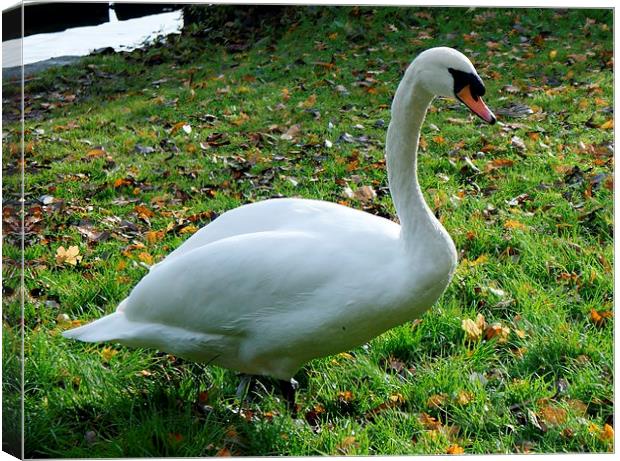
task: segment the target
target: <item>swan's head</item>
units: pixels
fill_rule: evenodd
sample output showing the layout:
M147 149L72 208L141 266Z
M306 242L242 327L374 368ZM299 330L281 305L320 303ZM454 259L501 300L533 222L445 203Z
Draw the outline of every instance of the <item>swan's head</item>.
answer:
M420 54L414 61L417 72L417 76L423 87L430 93L437 96L454 97L461 101L475 114L488 123L493 124L497 121L494 115L481 98L485 93L485 88L483 83L469 59L457 50L446 47L439 47L429 49Z

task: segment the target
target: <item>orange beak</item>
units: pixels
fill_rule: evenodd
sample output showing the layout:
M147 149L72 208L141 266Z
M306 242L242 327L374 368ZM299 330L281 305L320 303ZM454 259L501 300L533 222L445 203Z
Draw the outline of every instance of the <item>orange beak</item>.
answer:
M456 94L457 98L467 106L473 113L477 115L486 122L493 125L496 121L496 117L483 101L481 97L474 97L471 93L469 85L467 85L460 91Z

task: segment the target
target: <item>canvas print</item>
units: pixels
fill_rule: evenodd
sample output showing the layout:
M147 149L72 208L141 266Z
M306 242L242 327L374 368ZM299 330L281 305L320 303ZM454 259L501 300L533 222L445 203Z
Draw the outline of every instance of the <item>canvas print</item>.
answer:
M614 58L612 9L218 4L113 3L33 4L24 8L24 29L4 28L2 143L3 450L19 458L85 458L593 453L614 452L613 331ZM3 23L17 25L22 9L5 9Z

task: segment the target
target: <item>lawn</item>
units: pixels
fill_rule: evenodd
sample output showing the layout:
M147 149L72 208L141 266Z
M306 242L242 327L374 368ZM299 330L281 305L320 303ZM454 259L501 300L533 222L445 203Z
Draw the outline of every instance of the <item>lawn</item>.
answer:
M119 457L172 456L606 452L613 449L613 15L611 10L320 7L251 34L232 28L217 39L200 36L199 31L136 52L86 57L80 64L48 70L25 84L25 162L20 161L19 89L5 83L3 107L3 419L5 450L19 441L20 342L20 170L25 169L24 356L25 457ZM297 374L299 415L294 419L270 381L240 410L234 394L239 379L232 370L187 362L159 351L130 349L114 344L84 344L62 338L61 331L111 313L149 268L201 227L232 207L272 197L291 196L329 200L397 220L388 190L383 154L391 98L406 66L420 51L440 44L458 48L471 59L488 87L485 99L502 123L485 125L452 99L436 99L422 130L419 177L428 202L454 240L459 253L458 273L438 303L420 318L389 331L360 348L310 362Z

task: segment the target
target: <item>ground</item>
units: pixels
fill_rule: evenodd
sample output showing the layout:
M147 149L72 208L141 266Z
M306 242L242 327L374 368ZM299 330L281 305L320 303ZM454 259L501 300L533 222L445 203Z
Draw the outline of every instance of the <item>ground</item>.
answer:
M25 170L24 332L25 452L26 457L74 457L569 452L613 451L613 54L612 10L356 8L322 7L239 36L232 27L213 40L198 31L137 52L88 57L78 64L43 72L26 84L24 162L20 160L19 88L5 84L3 106L3 413L5 449L15 449L19 440L20 268L20 170ZM423 316L384 334L358 349L310 362L299 373L298 418L294 419L270 384L239 411L234 395L238 380L233 371L191 363L155 350L135 350L112 344L84 344L64 339L60 331L112 312L149 267L222 212L248 202L279 196L310 197L338 202L397 220L387 187L383 150L391 98L406 66L421 50L440 45L454 46L470 57L488 87L486 99L501 123L487 127L452 99L435 100L422 132L419 168L426 199L454 240L459 253L459 270L444 296Z

